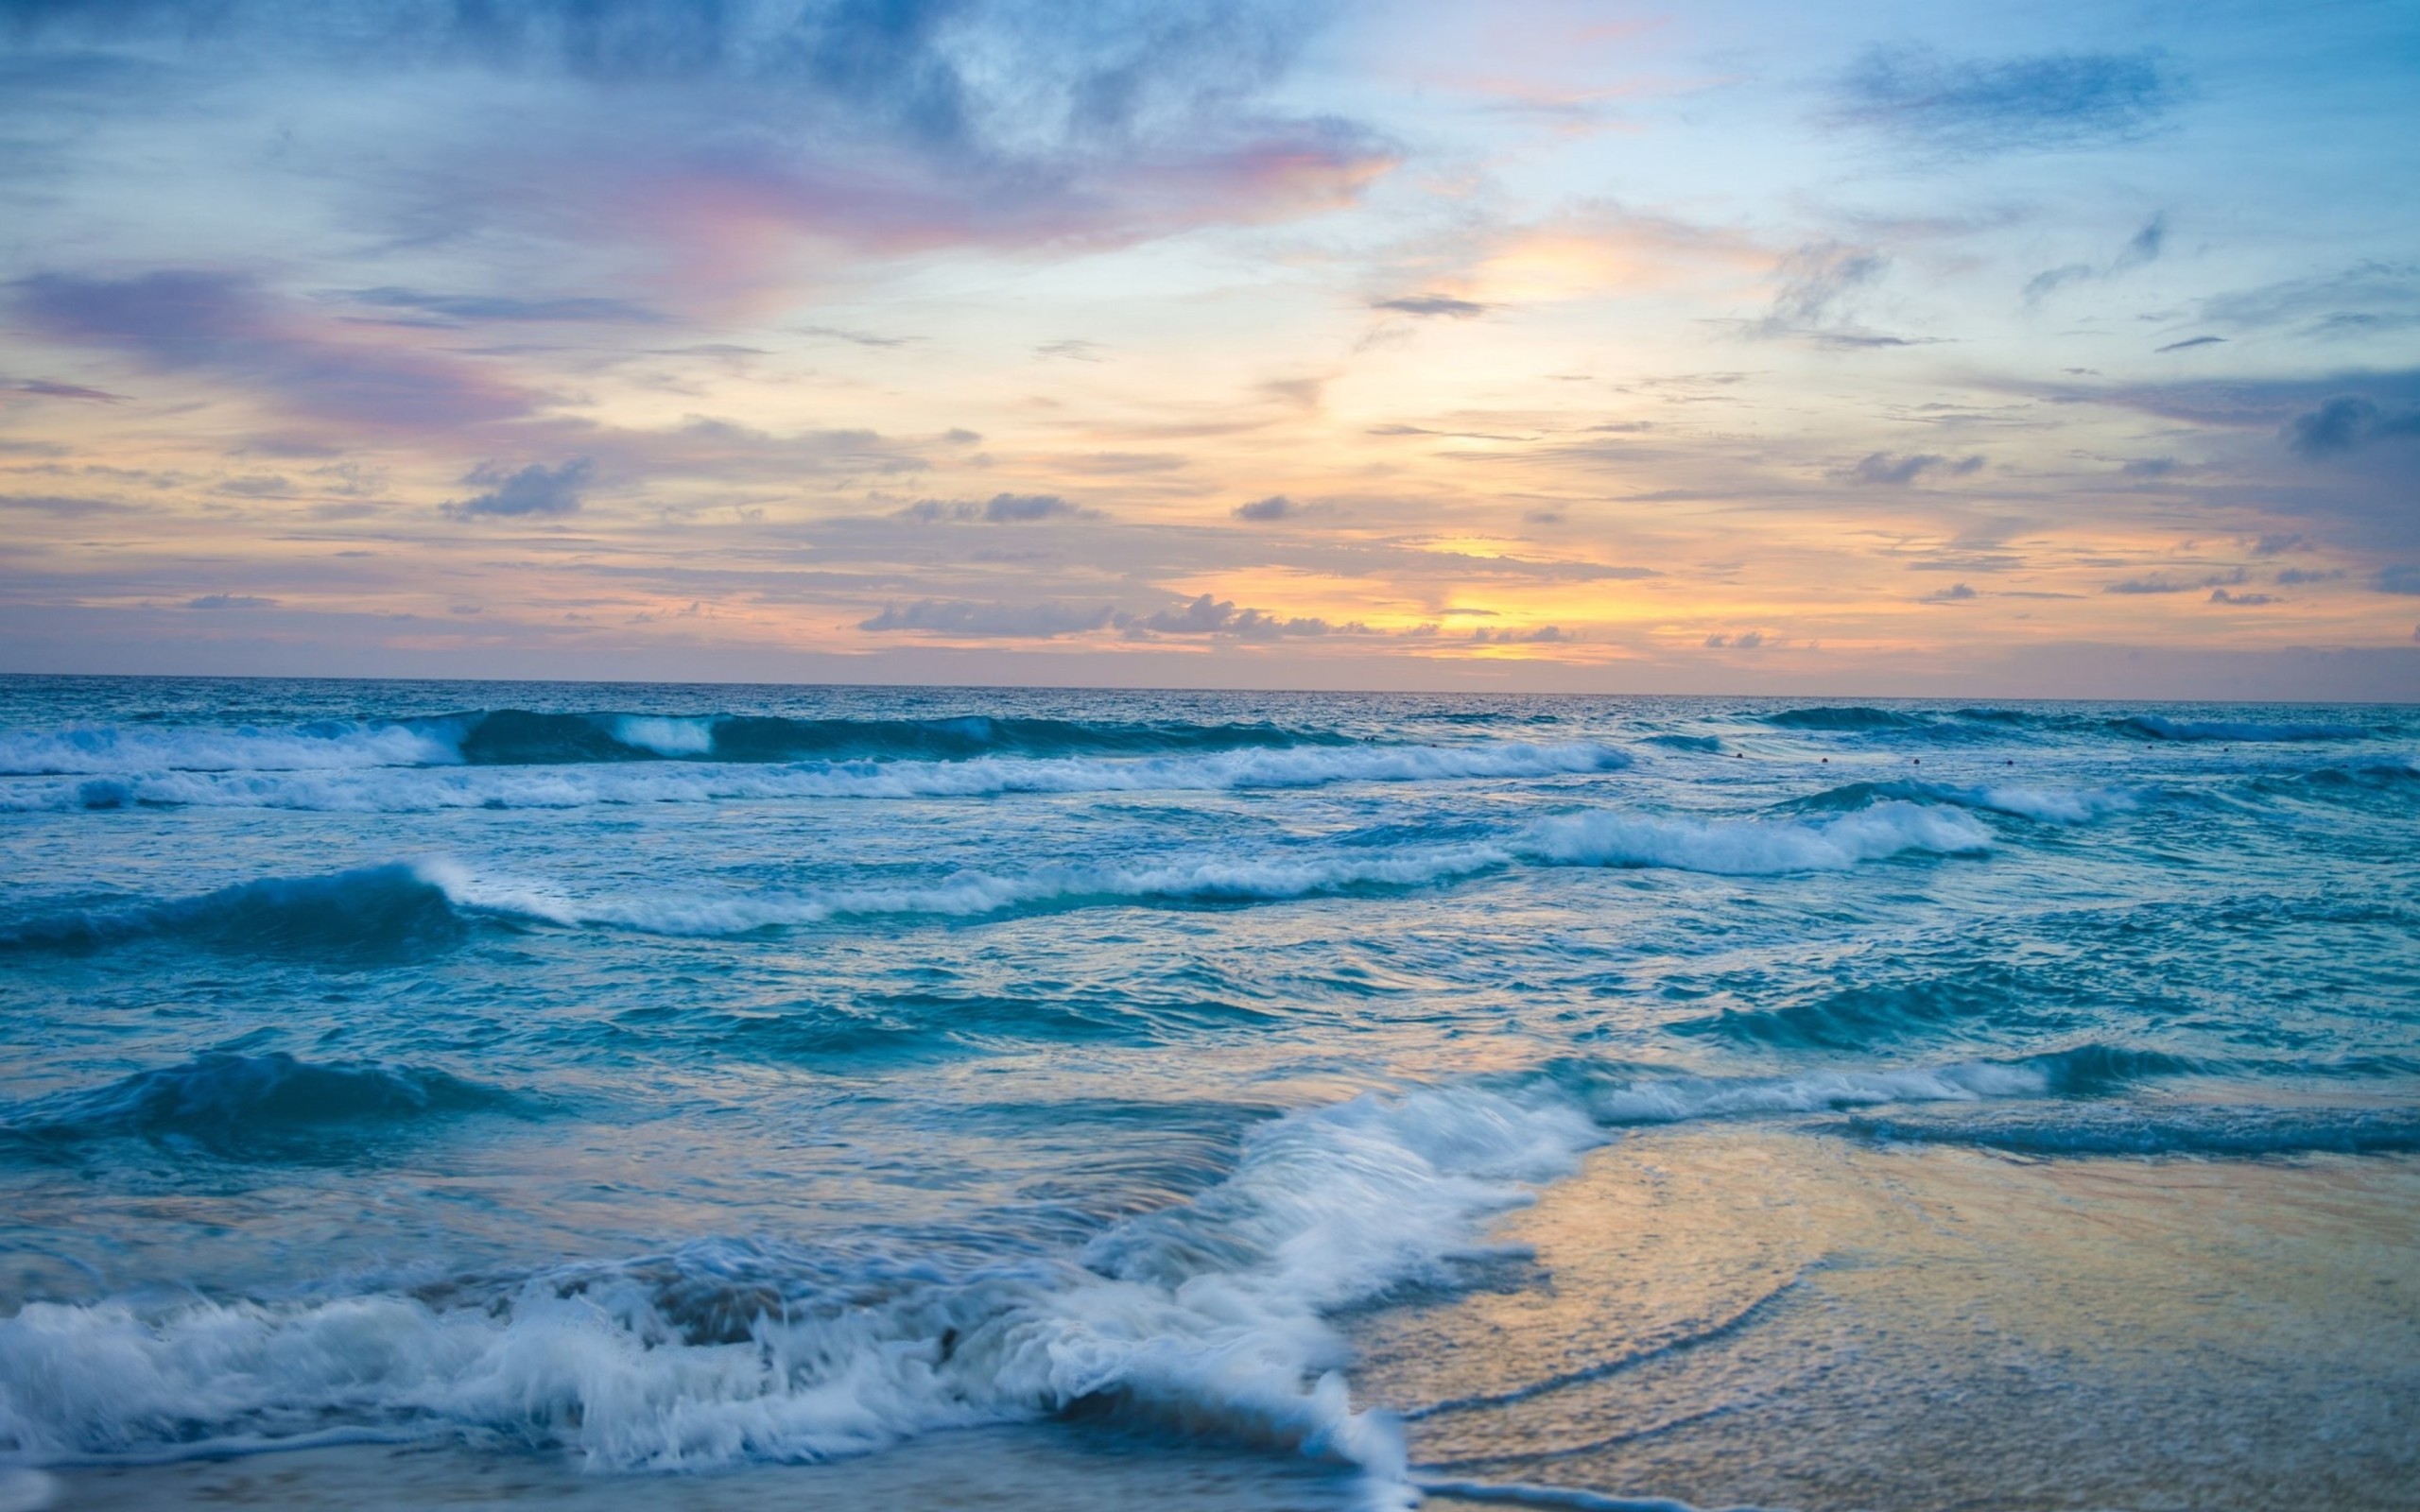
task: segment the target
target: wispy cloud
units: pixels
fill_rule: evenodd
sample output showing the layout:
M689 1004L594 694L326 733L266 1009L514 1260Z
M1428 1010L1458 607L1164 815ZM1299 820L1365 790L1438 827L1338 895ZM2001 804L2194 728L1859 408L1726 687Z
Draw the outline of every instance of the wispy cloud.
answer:
M1942 455L1923 454L1906 455L1874 453L1865 456L1841 475L1850 482L1900 488L1914 483L1928 473L1941 472L1953 476L1969 476L1986 467L1986 458L1979 454L1954 459Z
M1473 318L1487 313L1491 307L1484 303L1439 294L1425 294L1374 301L1372 308L1417 317L1460 319Z
M1958 60L1917 48L1878 48L1867 53L1836 85L1835 120L1885 132L1921 153L1979 155L2019 150L2079 147L2130 140L2151 129L2174 103L2178 89L2164 55L2154 49L2129 53L2061 53L1985 60Z

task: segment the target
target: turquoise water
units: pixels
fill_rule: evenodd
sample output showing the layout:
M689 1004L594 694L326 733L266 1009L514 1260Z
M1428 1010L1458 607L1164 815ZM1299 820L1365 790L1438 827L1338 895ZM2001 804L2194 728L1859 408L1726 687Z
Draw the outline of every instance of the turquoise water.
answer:
M1547 1437L1446 1464L1442 1427L1481 1440L1606 1374L1590 1363L1417 1340L1423 1321L1587 1291L1507 1235L1508 1214L1678 1130L1929 1173L1968 1159L2080 1170L2409 1172L2420 1135L2420 711L2398 709L283 681L0 679L0 1453L52 1475L268 1449L389 1440L557 1460L611 1477L875 1458L960 1430L1087 1435L1328 1466L1339 1503L1688 1488L1605 1484ZM1699 1329L1789 1337L1754 1310ZM2416 1461L2407 1417L2378 1453Z

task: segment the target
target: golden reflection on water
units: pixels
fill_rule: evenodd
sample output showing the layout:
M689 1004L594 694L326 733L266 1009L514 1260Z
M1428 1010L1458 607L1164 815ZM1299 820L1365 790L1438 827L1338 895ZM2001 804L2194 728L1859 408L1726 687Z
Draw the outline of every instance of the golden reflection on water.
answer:
M1406 1412L1413 1461L1445 1477L1811 1509L2411 1507L2420 1467L2420 1166L2409 1158L2024 1160L1947 1146L1881 1146L1768 1129L1640 1131L1594 1155L1583 1173L1498 1226L1497 1238L1534 1249L1534 1261L1465 1298L1357 1319L1358 1395Z

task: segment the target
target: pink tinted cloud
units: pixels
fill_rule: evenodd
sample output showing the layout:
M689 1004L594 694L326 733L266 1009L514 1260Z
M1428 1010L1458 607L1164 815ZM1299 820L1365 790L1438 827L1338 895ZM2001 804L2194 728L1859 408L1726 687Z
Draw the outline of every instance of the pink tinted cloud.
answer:
M43 274L20 281L10 291L15 315L26 328L50 342L116 352L151 371L209 373L239 386L289 416L376 430L410 433L448 430L523 418L537 406L540 397L490 372L475 362L421 345L425 336L389 327L342 327L310 306L276 296L244 274L200 269L164 269L124 278Z

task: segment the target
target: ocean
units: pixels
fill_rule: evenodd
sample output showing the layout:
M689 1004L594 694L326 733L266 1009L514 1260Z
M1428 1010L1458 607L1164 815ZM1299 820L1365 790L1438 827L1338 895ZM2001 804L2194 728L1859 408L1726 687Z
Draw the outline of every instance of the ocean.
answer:
M10 678L0 699L0 1506L1362 1508L1479 1506L2411 1508L2420 1464L2420 720L2411 708Z

